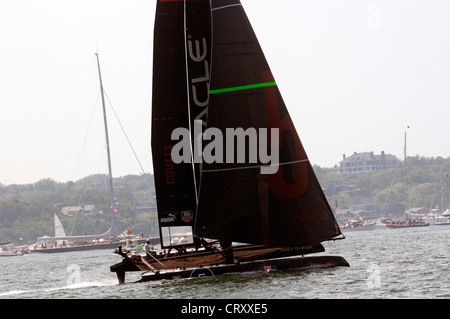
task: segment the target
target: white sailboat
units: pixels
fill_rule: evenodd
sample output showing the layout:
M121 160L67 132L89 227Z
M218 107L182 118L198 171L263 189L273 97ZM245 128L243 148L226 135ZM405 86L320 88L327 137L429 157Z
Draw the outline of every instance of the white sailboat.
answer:
M407 167L406 163L407 163L406 140L407 134L405 131L404 136L404 178L405 196L405 200L404 219L390 222L392 223L386 224L387 228L396 229L408 227L416 227L429 226L430 224L425 222L422 218L417 218L415 219L411 218L411 214L408 211L408 198L407 175Z
M39 252L52 253L68 251L102 249L117 247L118 243L112 241L113 235L111 229L102 234L71 236L66 235L64 228L58 216L54 213L54 228L55 236L43 236L38 238L36 244L31 247L31 252Z
M450 225L450 205L445 212L442 215L438 217L435 225Z

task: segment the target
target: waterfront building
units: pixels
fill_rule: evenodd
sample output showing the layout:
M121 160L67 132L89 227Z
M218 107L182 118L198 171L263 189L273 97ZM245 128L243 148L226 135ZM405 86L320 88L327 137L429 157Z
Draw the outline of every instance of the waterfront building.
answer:
M380 155L375 155L374 152L364 152L360 153L354 152L351 156L347 157L343 153L343 159L337 169L337 173L344 174L352 174L367 173L377 171L381 171L397 167L399 159L393 155L389 154L385 154L382 150Z

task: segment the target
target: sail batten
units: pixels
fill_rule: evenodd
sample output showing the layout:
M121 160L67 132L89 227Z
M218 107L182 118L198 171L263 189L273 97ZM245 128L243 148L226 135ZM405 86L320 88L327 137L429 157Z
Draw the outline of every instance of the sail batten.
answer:
M309 159L305 159L303 160L299 160L281 163L277 163L269 165L264 165L246 166L229 168L217 169L204 169L203 168L202 173L208 173L224 171L229 171L245 169L255 169L264 167L268 168L269 167L274 167L293 164L297 163L308 162L309 162Z
M219 7L213 8L212 11L215 11L224 9L236 6L241 6L241 4L229 4L231 5L227 5Z
M225 93L229 92L245 90L258 88L270 86L275 86L277 85L276 82L269 82L265 83L261 83L245 85L227 88L218 89L210 90L209 93L212 94Z

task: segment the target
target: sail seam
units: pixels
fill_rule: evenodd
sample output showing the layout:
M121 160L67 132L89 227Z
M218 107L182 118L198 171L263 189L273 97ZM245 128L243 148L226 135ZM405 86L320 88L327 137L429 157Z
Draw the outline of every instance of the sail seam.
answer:
M276 82L268 82L264 83L260 83L234 87L226 88L212 90L211 89L209 93L212 94L224 93L236 91L251 89L260 88L262 87L275 86L277 85Z
M246 166L242 167L227 168L221 169L203 169L202 172L212 172L229 171L247 169L251 169L255 168L268 167L280 166L292 164L300 163L309 161L309 159L303 159L305 160L300 160L287 162L275 164L267 165Z
M240 6L243 4L233 4L224 6L220 7L214 8L211 10L214 11L227 8L236 6Z

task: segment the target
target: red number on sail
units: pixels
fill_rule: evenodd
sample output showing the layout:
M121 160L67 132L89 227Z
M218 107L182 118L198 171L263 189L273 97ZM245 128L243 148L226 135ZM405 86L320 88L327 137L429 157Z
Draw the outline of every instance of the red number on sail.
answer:
M280 113L276 86L270 86L265 88L268 124L269 128L279 128L279 151L288 145L283 145L283 134L286 132L292 132L294 152L292 152L295 157L287 159L289 162L296 161L307 160L306 154L297 134L291 118L287 112L284 116L280 118ZM277 173L273 174L269 176L269 186L272 192L276 194L277 196L288 199L298 198L305 192L308 185L307 162L298 162L300 163L291 164L296 172L296 180L292 183L288 183L285 179L284 175L285 165L280 165ZM269 70L263 73L263 78L265 82L270 82L274 81L273 77Z

